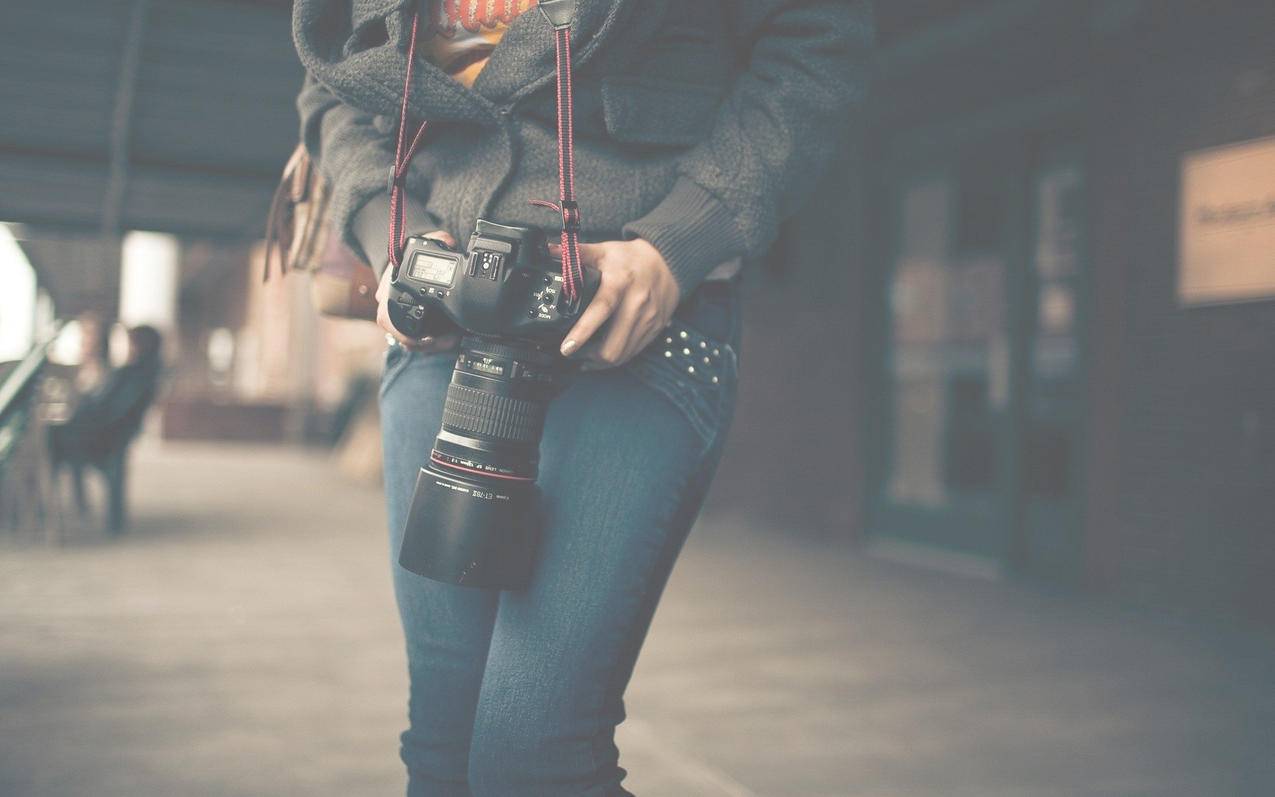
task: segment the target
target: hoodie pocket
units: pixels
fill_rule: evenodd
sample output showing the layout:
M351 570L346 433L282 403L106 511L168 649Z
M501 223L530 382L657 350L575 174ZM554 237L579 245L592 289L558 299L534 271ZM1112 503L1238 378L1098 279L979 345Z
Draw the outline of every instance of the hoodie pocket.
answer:
M713 125L722 94L717 87L629 77L608 77L602 81L602 98L604 122L612 138L623 143L681 147L692 146L706 137Z

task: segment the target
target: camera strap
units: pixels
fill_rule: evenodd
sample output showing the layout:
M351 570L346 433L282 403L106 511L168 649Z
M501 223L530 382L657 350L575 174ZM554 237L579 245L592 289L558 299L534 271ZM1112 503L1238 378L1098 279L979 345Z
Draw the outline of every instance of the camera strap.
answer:
M539 0L538 7L553 28L555 38L557 130L559 198L557 203L545 200L530 200L531 204L552 209L560 214L563 289L566 299L575 301L583 284L583 277L579 238L581 218L574 187L573 129L573 89L570 31L576 0ZM411 85L420 12L413 14L394 163L390 171L389 261L396 275L406 243L404 185L409 164L422 143L428 122L421 121L409 139L407 111Z
M407 139L407 110L416 52L419 17L419 9L413 15L408 48L406 71L396 143L395 159L389 174L390 211L388 249L389 262L396 278L406 242L405 213L403 194L408 166L420 145L429 121L420 121L409 143Z

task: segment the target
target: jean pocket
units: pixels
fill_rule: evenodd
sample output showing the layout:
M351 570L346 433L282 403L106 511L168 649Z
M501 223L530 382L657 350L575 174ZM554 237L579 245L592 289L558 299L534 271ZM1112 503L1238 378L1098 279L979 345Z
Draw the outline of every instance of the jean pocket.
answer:
M684 416L701 440L702 450L706 451L718 443L729 422L737 381L737 357L733 346L725 341L706 335L681 319L676 319L662 334L627 365L628 370L641 382L669 400Z

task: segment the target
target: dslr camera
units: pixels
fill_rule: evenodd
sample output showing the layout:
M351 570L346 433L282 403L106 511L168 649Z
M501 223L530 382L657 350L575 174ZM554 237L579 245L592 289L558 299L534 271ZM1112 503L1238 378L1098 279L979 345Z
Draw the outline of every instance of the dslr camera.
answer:
M428 459L418 474L398 561L409 571L437 580L475 587L519 590L529 582L539 530L537 479L539 448L548 403L561 391L574 367L558 352L559 341L597 291L598 275L588 270L575 298L566 295L560 262L549 255L545 233L538 228L507 225L479 219L465 249L456 250L433 238L409 237L391 286L388 310L392 324L407 337L418 338L437 328L440 315L464 331L445 402L442 426Z

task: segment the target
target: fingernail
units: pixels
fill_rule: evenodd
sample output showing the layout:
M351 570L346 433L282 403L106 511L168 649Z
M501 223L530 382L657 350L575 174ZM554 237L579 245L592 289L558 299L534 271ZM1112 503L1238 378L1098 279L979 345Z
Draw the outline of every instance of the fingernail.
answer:
M565 356L569 355L576 349L577 345L576 341L572 339L568 339L561 345L561 353Z

